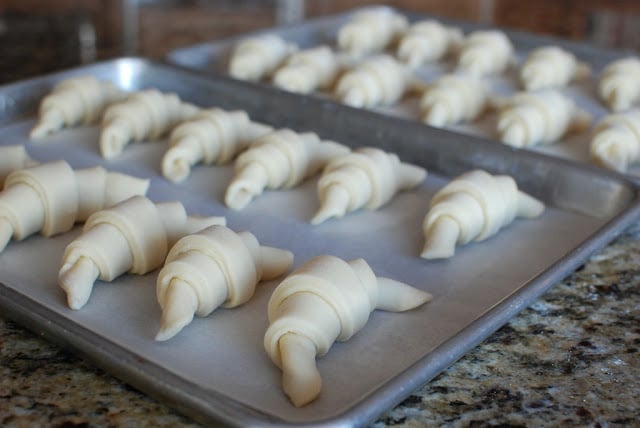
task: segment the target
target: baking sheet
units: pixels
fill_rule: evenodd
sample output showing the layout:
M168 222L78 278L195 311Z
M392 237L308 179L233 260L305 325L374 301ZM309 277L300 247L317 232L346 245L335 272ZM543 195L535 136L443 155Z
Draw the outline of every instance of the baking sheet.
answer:
M0 144L24 143L33 158L41 161L65 158L76 168L95 165L152 179L149 196L154 201L181 200L191 214L224 215L233 230L251 230L263 244L291 249L295 255L294 268L316 254L331 254L347 259L364 257L378 275L393 277L434 294L433 302L401 315L375 311L364 329L346 343L338 343L317 363L323 378L323 391L316 401L301 409L294 408L281 391L280 372L263 352L262 337L267 326L266 303L278 281L262 283L251 301L236 310L219 309L207 318L198 318L174 338L161 344L154 341L161 313L155 297L155 274L122 277L110 284L98 282L86 307L79 311L69 310L56 283L62 251L81 229L49 239L37 236L10 244L0 256L0 302L3 312L51 339L67 344L124 380L203 422L218 420L235 425L364 425L398 402L468 351L620 232L640 214L637 186L623 176L512 149L476 138L463 136L313 98L305 98L221 77L208 78L188 70L135 58L123 58L0 88ZM120 157L105 162L99 155L97 127L73 128L39 141L29 141L26 135L35 122L36 103L60 78L89 73L112 81L127 90L152 87L175 92L197 105L245 109L256 120L301 131L310 131L353 147L371 145L397 152L402 159L423 165L431 172L424 184L413 191L403 193L378 212L356 212L345 218L315 226L306 223L316 209L315 178L292 190L267 192L239 213L226 209L221 201L233 167L196 167L188 181L178 186L159 177L160 162L167 141L131 144ZM488 241L459 248L454 259L429 262L418 257L423 241L420 229L431 196L451 177L474 167L514 175L520 186L550 206L538 220L519 220Z
M607 48L524 32L505 30L515 48L515 67L511 67L502 75L487 78L493 95L500 97L505 97L519 90L517 68L530 50L539 46L552 45L560 46L574 53L578 58L592 66L592 75L587 79L573 83L564 90L580 107L592 115L594 124L609 112L597 97L597 80L602 69L611 61L632 55L637 56L637 52ZM362 9L358 9L346 13L313 19L289 26L277 27L177 49L167 54L167 60L180 65L214 74L227 74L228 60L232 49L237 42L250 35L267 33L276 34L304 48L325 44L336 48L336 34L340 27L347 22L351 15ZM523 149L590 164L589 155L590 131L568 135L555 144ZM446 129L461 133L479 136L499 142L496 131L497 114L489 111L472 123L447 126ZM375 108L379 113L419 120L419 96L410 95L394 106ZM416 73L418 79L427 83L446 73L453 71L455 67L455 58L446 58L439 62L419 68ZM407 16L410 22L426 19L435 19L445 24L461 28L465 34L475 30L495 27L398 10ZM631 175L640 177L640 165L632 165L627 172ZM331 97L329 93L316 93L320 96ZM267 80L260 84L269 84Z

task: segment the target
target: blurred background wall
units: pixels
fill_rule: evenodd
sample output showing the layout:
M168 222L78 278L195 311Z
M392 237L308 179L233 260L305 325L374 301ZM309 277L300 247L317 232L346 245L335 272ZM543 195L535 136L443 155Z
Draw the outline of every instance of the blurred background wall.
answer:
M97 60L126 55L135 55L158 58L175 48L271 26L339 12L372 4L385 4L407 10L556 36L607 46L640 50L640 0L408 0L382 1L348 0L53 0L0 0L0 83Z

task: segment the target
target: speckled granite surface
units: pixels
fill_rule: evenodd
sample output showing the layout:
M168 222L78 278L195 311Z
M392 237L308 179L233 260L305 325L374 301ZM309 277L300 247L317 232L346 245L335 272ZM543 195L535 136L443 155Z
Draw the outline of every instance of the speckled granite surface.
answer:
M613 243L592 257L584 266L548 291L544 296L427 385L416 391L397 407L380 416L373 427L472 426L566 426L619 427L640 426L640 244L640 225L635 225ZM0 317L0 427L52 426L57 427L89 426L94 427L129 426L180 427L197 426L188 419L56 346L42 340L15 324Z

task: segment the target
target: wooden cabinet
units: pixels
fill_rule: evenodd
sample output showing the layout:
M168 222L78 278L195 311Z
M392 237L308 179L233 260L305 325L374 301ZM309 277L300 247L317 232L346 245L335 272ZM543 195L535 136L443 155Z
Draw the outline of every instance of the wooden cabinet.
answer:
M621 47L640 50L640 0L537 0L533 1L511 0L399 0L385 1L345 0L311 0L306 2L307 17L334 13L371 4L386 4L403 9L435 15L475 22L482 22L497 26L544 34L613 47Z
M598 44L604 46L640 49L640 1L636 0L539 0L528 2L517 0L495 0L493 15L493 21L496 25Z
M87 30L93 32L94 42L97 57L107 57L119 54L122 44L122 5L128 0L1 0L0 5L0 18L4 23L4 28L8 31L22 32L27 38L37 33L48 44L65 41L55 39L68 34L70 39L74 37L81 38L80 31L85 31L86 37L91 37ZM65 31L54 32L58 26L66 26ZM0 34L0 46L4 42Z
M226 37L237 34L275 25L275 12L273 2L255 1L210 1L208 2L174 2L167 4L150 2L139 7L138 12L138 51L140 55L151 57L160 57L173 49L215 39Z
M359 7L375 4L383 4L405 10L410 10L418 12L476 22L484 20L488 18L487 13L491 6L492 0L402 0L380 1L352 0L311 0L306 2L306 13L308 17L330 14L340 12Z
M399 9L551 35L608 46L640 49L640 0L538 0L532 1L508 0L256 0L1 0L0 5L0 63L0 80L7 81L1 75L5 72L15 74L15 63L30 71L24 76L71 66L81 62L132 54L155 58L161 57L173 49L271 26L281 23L283 16L290 16L284 8L292 8L294 15L309 18L342 12L350 9L376 4L386 4Z

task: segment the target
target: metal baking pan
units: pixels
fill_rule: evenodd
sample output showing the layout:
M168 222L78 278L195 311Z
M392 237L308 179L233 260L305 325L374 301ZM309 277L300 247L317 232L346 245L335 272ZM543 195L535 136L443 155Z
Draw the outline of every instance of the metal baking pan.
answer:
M212 74L227 74L229 56L234 45L243 38L252 35L269 33L278 35L304 48L324 44L335 47L337 30L348 20L351 15L361 9L356 9L345 13L318 18L291 25L266 29L251 33L180 48L169 53L165 58L170 62ZM564 91L576 101L577 105L592 115L594 124L609 112L598 99L596 90L597 80L602 69L611 61L632 55L638 56L636 52L618 49L613 49L525 32L503 29L515 46L515 64L519 65L530 50L539 46L554 45L560 46L574 53L578 58L591 66L592 74L589 79L572 84ZM590 163L588 151L591 133L570 134L555 144L524 149L584 163ZM496 113L488 112L472 123L448 126L447 129L461 133L480 136L498 141L495 129L497 117ZM517 67L512 67L502 75L488 78L493 94L499 96L507 96L519 90ZM419 121L419 96L408 96L396 105L374 109L379 113L399 116ZM445 24L461 28L465 34L478 29L496 28L486 25L398 10L412 22L428 18L435 19ZM437 63L419 68L416 73L418 78L426 82L430 82L442 74L452 71L455 67L454 59L449 58ZM640 166L630 166L628 173L634 176L640 176ZM331 97L326 93L318 93L324 97ZM266 81L259 84L270 84Z
M376 273L406 282L434 294L433 302L401 315L374 311L367 325L348 342L335 344L329 353L317 361L325 383L319 399L303 408L294 408L281 391L280 372L263 352L262 337L267 326L266 303L278 281L261 284L252 300L235 310L219 309L207 318L198 318L169 342L154 342L161 312L155 296L155 272L142 276L126 275L109 284L98 282L88 305L79 311L69 310L57 282L61 253L81 229L49 239L36 236L10 244L0 256L0 307L3 313L48 338L63 343L120 378L202 422L221 421L230 425L352 426L366 424L442 371L625 229L640 213L638 186L624 176L491 143L483 139L425 127L421 124L344 106L313 97L305 98L223 77L211 78L179 67L133 58L124 58L0 87L0 144L23 143L35 160L67 159L75 168L101 164L110 169L151 178L149 197L156 201L181 200L191 214L226 215L230 228L253 231L261 242L293 250L295 267L316 254L333 254L347 259L365 257ZM353 147L371 145L397 152L402 159L427 167L429 175L421 187L398 195L390 204L375 212L356 212L344 218L313 227L307 222L317 207L314 178L293 190L268 192L240 212L227 210L221 201L233 167L197 167L187 182L177 185L164 180L158 172L166 141L133 144L117 159L106 161L98 155L98 127L69 129L42 140L28 141L27 133L34 123L37 104L57 80L78 74L92 74L130 90L151 87L179 93L186 100L204 106L245 109L256 120L301 131L310 131ZM418 257L423 241L420 229L431 196L451 177L475 167L513 175L521 187L549 205L542 218L516 221L492 239L459 248L452 259L431 262Z

